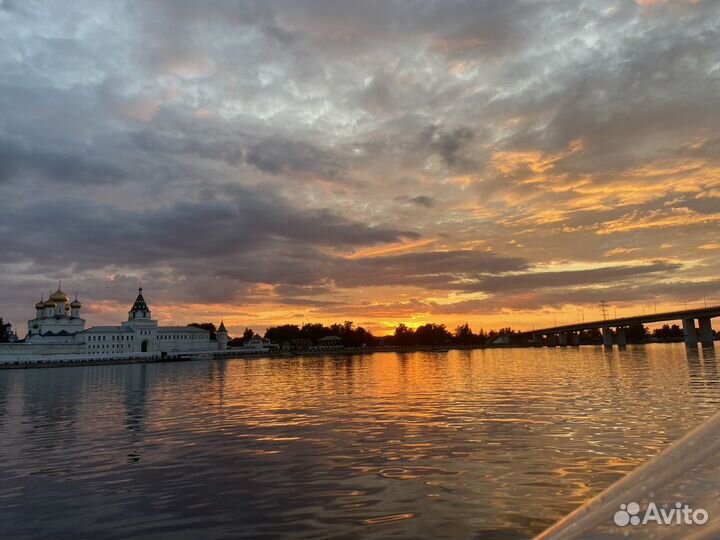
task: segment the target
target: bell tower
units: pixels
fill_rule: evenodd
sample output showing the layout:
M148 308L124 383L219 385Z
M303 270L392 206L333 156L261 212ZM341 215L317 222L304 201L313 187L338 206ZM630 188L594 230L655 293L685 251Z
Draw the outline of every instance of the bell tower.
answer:
M151 318L151 311L143 295L143 290L140 286L136 299L128 313L128 320L121 325L131 328L136 332L133 338L134 343L133 347L136 352L155 352L157 349L157 337L158 321Z
M128 313L128 320L147 319L151 319L151 312L144 298L142 292L143 290L141 286L138 290L138 295L133 305Z

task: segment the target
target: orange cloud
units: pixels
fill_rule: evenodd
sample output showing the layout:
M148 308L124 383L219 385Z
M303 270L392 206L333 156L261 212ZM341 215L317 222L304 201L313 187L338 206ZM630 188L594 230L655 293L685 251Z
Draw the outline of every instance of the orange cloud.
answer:
M359 259L369 257L379 256L391 254L397 254L405 252L409 252L421 247L425 247L435 243L434 239L420 241L403 243L377 248L371 248L359 250L346 258L349 259Z
M616 220L606 222L600 225L596 232L601 235L649 229L658 229L720 223L720 214L701 214L686 207L672 208L668 213L664 210L655 210L642 214L636 211L624 215Z
M625 248L619 247L607 251L603 254L605 257L609 257L620 256L628 254L635 252L639 250L639 248Z
M544 153L538 150L530 151L505 151L495 152L492 157L493 166L500 172L504 174L511 174L525 168L536 174L543 174L551 170L557 162L575 153L583 151L583 144L581 140L574 140L569 145L567 149L553 154Z

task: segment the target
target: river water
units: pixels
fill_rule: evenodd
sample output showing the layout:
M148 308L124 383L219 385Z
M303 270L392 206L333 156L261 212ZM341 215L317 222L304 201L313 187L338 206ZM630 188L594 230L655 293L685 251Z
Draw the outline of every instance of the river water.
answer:
M714 351L687 352L682 344L637 346L609 352L597 347L455 351L444 353L379 353L365 356L276 359L240 359L161 364L102 366L0 371L0 538L13 540L302 538L511 539L531 537L651 457L718 409L720 384Z

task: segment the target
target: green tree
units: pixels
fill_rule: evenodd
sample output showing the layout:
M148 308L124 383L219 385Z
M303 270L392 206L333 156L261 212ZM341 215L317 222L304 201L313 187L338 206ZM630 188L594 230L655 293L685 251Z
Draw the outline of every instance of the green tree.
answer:
M242 339L243 343L244 343L250 340L255 334L253 330L247 327L246 327L243 333Z
M676 324L669 325L665 324L660 328L656 328L653 332L653 336L659 340L664 341L681 341L684 337L684 333L682 329Z
M2 318L0 318L0 343L5 343L9 341L9 337L8 335L7 328Z
M336 335L342 339L343 346L348 347L359 347L365 345L370 345L374 344L375 340L374 336L368 331L361 327L354 327L354 323L351 321L346 321L342 324L335 323L329 327L329 335Z
M331 332L329 328L320 323L306 323L301 327L300 332L300 337L304 339L308 339L315 342L324 337L331 334Z
M482 327L476 336L477 342L478 344L483 345L487 344L488 340L488 335L487 333Z
M649 334L647 328L641 323L634 323L627 328L626 333L626 338L627 342L634 343L644 343Z
M431 346L436 345L442 345L447 343L451 340L452 336L444 324L427 323L427 324L418 327L415 331L415 343L419 345Z
M336 336L341 338L344 347L359 347L365 345L371 345L376 344L377 340L372 333L361 327L355 327L353 321L346 321L341 324L336 322L328 327L320 323L307 323L300 327L296 325L284 325L268 328L265 333L265 338L277 342L289 341L295 339L306 339L316 342L320 339L327 336Z
M400 323L396 328L394 332L394 344L401 346L410 346L414 344L414 331L403 323Z
M462 325L457 326L454 333L454 337L455 341L459 343L464 345L468 345L472 344L476 341L477 337L473 334L472 330L467 322Z
M357 327L354 332L353 339L353 343L349 346L371 346L376 343L376 339L374 335L369 331L361 327Z
M295 339L299 339L301 336L301 331L298 325L287 324L268 328L265 333L264 337L274 342L278 343Z

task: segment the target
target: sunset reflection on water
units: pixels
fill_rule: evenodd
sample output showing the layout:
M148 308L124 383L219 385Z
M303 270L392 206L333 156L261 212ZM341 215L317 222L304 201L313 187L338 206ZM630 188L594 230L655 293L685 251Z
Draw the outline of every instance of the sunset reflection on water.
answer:
M606 352L599 348L486 350L312 358L266 359L2 371L0 378L0 536L13 539L102 538L340 538L526 538L538 532L652 456L716 410L720 393L715 356L709 352L688 355L682 345L653 345Z

